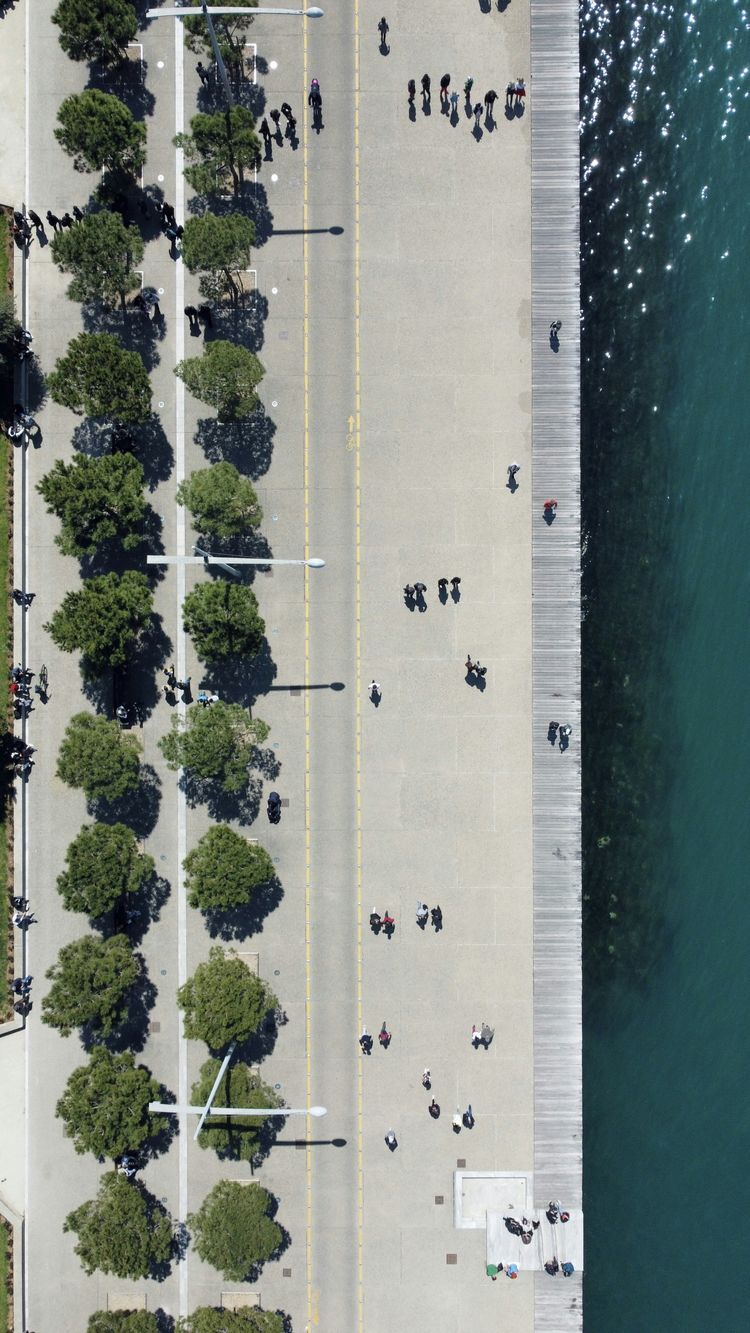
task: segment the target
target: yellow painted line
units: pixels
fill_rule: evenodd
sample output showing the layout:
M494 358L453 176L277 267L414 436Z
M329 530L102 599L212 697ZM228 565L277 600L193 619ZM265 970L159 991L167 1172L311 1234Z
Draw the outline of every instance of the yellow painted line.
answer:
M306 1062L306 1106L312 1106L312 970L311 947L311 779L310 726L310 568L304 565L304 650L305 818L305 1036ZM307 114L302 117L303 201L302 215L303 245L303 500L304 558L310 559L310 432L309 409L309 254L308 234L309 137ZM319 1318L313 1283L313 1156L311 1143L313 1136L312 1118L308 1115L306 1119L306 1255L307 1323L309 1329ZM303 22L303 86L307 88L308 66L307 24Z
M360 0L354 0L354 390L354 419L349 425L355 468L355 615L356 631L355 674L356 690L355 751L356 755L355 794L356 817L357 1003L359 1032L363 1023L362 849L361 774L362 733L361 606L361 455L362 433L361 415L360 260ZM360 1056L357 1066L357 1232L357 1297L359 1333L364 1330L364 1201L363 1133L364 1063Z

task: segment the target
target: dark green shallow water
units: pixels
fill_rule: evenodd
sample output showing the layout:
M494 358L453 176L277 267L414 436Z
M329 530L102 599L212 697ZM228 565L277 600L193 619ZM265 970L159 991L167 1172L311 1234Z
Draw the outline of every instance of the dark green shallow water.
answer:
M750 317L750 170L750 42L747 9L728 0L677 7L635 4L582 9L583 191L584 516L586 543L584 834L585 856L585 1168L587 1333L738 1330L750 1327L750 1038Z

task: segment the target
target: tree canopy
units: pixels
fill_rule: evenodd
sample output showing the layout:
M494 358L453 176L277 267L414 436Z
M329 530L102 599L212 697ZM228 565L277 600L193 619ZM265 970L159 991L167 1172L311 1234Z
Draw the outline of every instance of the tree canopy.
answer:
M141 542L146 503L144 496L144 473L141 464L131 453L118 453L96 457L79 454L69 463L57 458L52 468L36 486L50 511L60 519L62 530L55 540L65 555L79 556L92 554L105 542L119 541L125 550L135 549Z
M126 294L140 285L140 277L132 270L143 260L144 246L139 230L134 226L126 226L118 212L103 211L87 215L74 227L57 232L52 239L51 248L53 258L63 272L68 272L74 275L68 290L70 299L84 303L100 301L106 306L112 307L119 301L124 309Z
M159 1099L160 1086L143 1065L136 1065L134 1055L128 1051L114 1054L101 1045L93 1049L89 1063L74 1070L56 1107L56 1115L65 1122L65 1133L72 1141L77 1153L91 1152L101 1161L104 1157L115 1159L130 1151L137 1151L143 1144L157 1135L161 1127L160 1118L149 1114L148 1103Z
M86 1202L66 1216L63 1231L77 1233L78 1241L75 1250L85 1271L90 1274L97 1270L112 1273L118 1277L134 1279L148 1276L154 1268L165 1264L171 1258L173 1243L173 1230L170 1217L161 1204L140 1185L113 1171L102 1176L96 1199Z
M188 1223L192 1233L194 1246L200 1257L232 1281L241 1281L268 1260L280 1247L283 1237L282 1230L269 1214L273 1206L273 1197L257 1182L244 1183L224 1180L218 1183L206 1198L198 1212L189 1216Z
M116 722L83 711L71 717L60 747L56 775L69 786L82 788L89 800L116 800L138 787L140 769L139 760L140 746L136 737L123 731Z
M117 823L110 825L98 823L84 826L68 848L66 854L66 869L57 877L57 887L66 909L85 913L95 920L110 912L124 895L142 890L154 872L155 864L153 858L141 852L135 834L125 824Z
M58 110L59 127L54 132L59 143L72 158L76 170L82 172L109 170L136 177L144 164L146 155L146 126L134 118L127 106L116 96L94 89L87 89L80 93L67 96Z
M253 22L252 10L257 4L259 0L235 0L235 7L245 6L249 12L245 15L216 15L214 19L215 32L221 53L225 63L237 82L242 73L245 54L244 49L249 29ZM205 21L199 18L190 18L186 16L183 21L186 34L186 45L195 53L204 54L213 59L213 52ZM188 0L185 9L200 5L200 0Z
M179 484L177 492L178 503L184 505L192 515L196 528L200 533L222 538L229 538L242 535L261 524L263 512L250 479L242 475L231 462L221 461L210 466L193 472Z
M198 1140L201 1147L214 1149L220 1157L238 1160L252 1161L257 1154L260 1143L260 1132L268 1117L221 1116L220 1107L255 1107L267 1109L284 1105L277 1093L267 1085L243 1063L230 1063L217 1092L209 1114ZM210 1059L202 1065L199 1077L191 1092L191 1102L195 1105L205 1105L219 1071L220 1063L219 1059Z
M265 849L250 842L227 825L212 825L183 861L189 904L201 910L228 909L245 905L250 901L256 888L272 880L275 875L273 863Z
M224 1051L231 1041L244 1042L257 1030L266 1015L277 1006L277 999L263 981L251 972L236 954L225 954L222 948L215 946L210 951L208 958L178 991L177 1001L184 1014L184 1031L187 1038L201 1040L214 1052Z
M259 401L255 391L265 372L261 362L246 348L225 340L217 339L206 344L202 356L187 359L178 363L175 370L193 396L217 410L220 421L236 420L247 416L257 407Z
M183 262L191 273L201 273L199 287L202 295L208 299L221 300L227 294L235 304L244 292L243 272L250 266L255 235L255 226L251 219L242 214L234 213L221 216L209 212L201 216L190 218L185 224L181 245Z
M126 936L118 935L103 939L93 934L89 934L62 947L56 961L45 975L53 984L42 1002L42 1021L58 1030L66 1037L77 1027L91 1028L101 1037L110 1036L124 1016L127 1004L127 994L140 975L141 968Z
M110 67L121 63L125 57L127 45L136 38L138 24L136 12L129 0L61 0L51 19L60 29L59 41L64 52L72 59L78 61L97 61Z
M170 769L187 768L199 779L219 782L225 792L238 792L248 784L249 771L257 749L268 736L269 728L262 720L253 718L240 704L227 704L219 701L206 708L196 705L189 708L184 718L174 713L171 720L171 731L158 742Z
M117 1310L113 1311L100 1310L91 1315L87 1324L87 1333L159 1333L159 1324L157 1315L144 1310L132 1311Z
M246 657L255 656L262 648L265 632L265 623L259 613L255 595L249 586L222 581L197 584L186 597L183 606L184 627L193 640L199 658L204 661L218 661L225 657L240 655Z
M143 422L148 418L151 408L151 387L149 377L139 353L124 349L115 335L100 333L90 334L82 333L71 341L66 352L47 377L47 386L54 401L73 410L91 417L109 417L123 423Z
M68 592L49 623L44 626L57 646L67 652L79 651L82 655L82 665L86 675L99 675L111 667L123 666L130 661L152 614L153 596L147 577L138 571L126 570L121 576L114 572L88 579L80 589Z
M235 1310L210 1307L199 1307L190 1315L178 1321L176 1333L284 1333L286 1326L284 1315L278 1312L270 1312L251 1307L239 1308ZM110 1333L106 1328L94 1333Z
M240 105L234 105L228 110L209 114L199 113L190 120L190 133L179 133L172 142L184 151L186 163L184 174L189 183L198 194L213 194L226 192L230 187L237 194L244 183L245 171L250 169L260 153L260 141L254 131L255 118L248 109Z

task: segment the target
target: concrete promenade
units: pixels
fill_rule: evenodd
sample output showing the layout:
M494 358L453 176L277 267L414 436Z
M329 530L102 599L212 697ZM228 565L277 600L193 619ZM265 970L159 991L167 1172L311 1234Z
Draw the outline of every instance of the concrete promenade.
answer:
M325 1120L290 1119L255 1177L276 1195L289 1246L252 1284L228 1283L189 1248L164 1281L125 1282L82 1270L62 1220L95 1192L104 1166L73 1151L54 1109L71 1071L87 1059L76 1034L65 1041L39 1021L46 974L62 944L85 933L87 921L64 911L54 885L68 845L88 817L84 799L54 776L58 749L69 715L89 705L111 715L111 697L86 702L75 658L58 652L43 627L81 571L53 545L58 528L34 488L53 462L90 446L82 419L48 401L37 413L43 443L16 453L15 562L36 598L26 615L16 611L17 657L50 670L50 703L33 711L26 732L38 762L16 805L16 871L40 920L28 935L25 969L34 975L34 1007L25 1029L0 1038L3 1127L0 1198L26 1222L19 1333L80 1333L93 1310L129 1301L177 1318L201 1304L230 1304L240 1288L289 1313L294 1331L456 1333L581 1328L581 1277L551 1279L542 1271L489 1281L486 1212L539 1211L554 1197L575 1211L575 1244L580 1242L580 740L578 703L577 282L573 228L560 230L562 288L548 242L532 224L544 219L546 139L532 164L537 132L555 123L569 154L557 204L577 209L576 130L570 66L538 127L533 70L550 91L550 62L529 46L539 13L563 20L567 65L576 10L567 0L492 8L475 0L435 0L428 14L413 0L393 4L385 54L371 5L329 0L319 23L258 18L252 28L265 111L288 99L298 118L300 149L285 144L259 172L256 198L273 224L254 256L265 421L221 430L172 373L178 359L201 350L182 313L198 284L150 231L143 284L157 289L165 321L162 337L138 340L153 370L155 425L147 450L151 502L161 519L164 551L185 552L195 537L174 493L181 476L224 455L253 478L264 510L263 533L274 557L322 556L324 571L277 570L254 579L270 653L234 685L202 668L182 627L181 600L205 572L168 567L155 588L167 662L266 719L284 807L281 824L236 824L270 850L284 893L257 933L232 943L273 987L288 1018L261 1070L291 1106L327 1105ZM215 942L183 896L181 860L212 822L204 804L191 807L157 749L171 711L145 674L132 682L148 711L140 737L160 798L137 830L170 890L139 946L155 990L137 1057L184 1103L207 1052L182 1037L174 993ZM86 204L97 180L75 172L52 135L62 97L86 87L87 69L65 58L50 20L55 0L14 9L0 26L0 76L16 126L0 148L0 197L43 213ZM195 61L170 19L142 29L149 153L144 175L187 217L191 200L172 139L201 105ZM45 372L86 324L48 250L35 244L16 268L17 304ZM250 1179L250 1168L200 1149L184 1116L171 1148L143 1171L144 1183L181 1223L220 1178ZM476 132L461 90L473 76L472 103L497 90L494 121ZM305 112L310 77L324 89L323 131L316 134ZM407 107L407 79L432 75L432 104ZM505 84L526 78L525 114L504 114ZM417 928L416 902L442 907L443 931ZM550 717L574 727L565 753L545 740ZM371 907L397 919L391 941L368 930ZM441 112L439 80L447 71L459 105ZM439 600L437 579L460 576L460 597ZM426 609L406 605L402 588L424 582ZM472 1024L495 1029L488 1048L472 1049ZM476 1123L455 1134L450 1121L471 1102ZM464 666L467 654L488 667L482 688ZM549 349L549 321L563 318L560 352ZM370 1058L357 1045L363 1024L376 1038ZM550 527L541 515L548 492L560 502ZM376 1041L383 1021L393 1036L387 1052ZM377 707L367 695L372 678L383 688ZM556 633L561 657L544 655ZM506 469L521 465L514 491Z

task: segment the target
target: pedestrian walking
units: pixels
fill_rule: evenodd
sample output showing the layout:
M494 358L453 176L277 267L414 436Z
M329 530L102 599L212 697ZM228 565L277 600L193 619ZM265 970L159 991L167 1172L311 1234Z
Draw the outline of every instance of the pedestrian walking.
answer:
M61 231L62 224L60 218L50 210L47 210L46 219L55 232Z
M32 592L27 592L21 589L15 588L13 590L13 597L15 602L23 608L30 606L36 594Z
M161 208L162 219L169 225L174 226L176 222L176 217L174 207L166 201L162 201Z
M431 919L433 927L436 933L442 929L443 917L442 911L439 905L431 909Z
M418 598L422 598L427 589L425 583L417 582L414 586L415 592Z
M515 462L508 466L507 473L508 471L509 482L513 482L517 474L520 470L520 465Z
M485 105L487 118L491 119L493 115L494 104L497 99L498 94L494 89L490 89L485 95L484 102Z
M544 516L549 520L553 519L556 515L558 504L556 499L548 499L544 501L543 510Z
M19 228L23 228L26 224L26 216L24 212L13 209L13 216L14 222Z
M191 326L198 323L198 313L196 307L192 305L186 305L184 309L184 313L189 320Z
M447 594L448 579L444 577L438 579L438 588L440 594Z
M73 206L72 211L73 216L78 223L83 220L84 215L81 209L77 206Z
M519 106L523 107L526 93L524 80L519 77L516 81L514 90L515 94L515 107L517 110Z
M474 105L473 112L475 119L475 129L480 129L480 122L483 110L483 106L481 102L478 102Z
M442 103L446 104L448 100L448 90L450 83L450 74L445 74L441 77L440 84L440 99Z
M462 1119L460 1109L456 1107L456 1111L453 1116L452 1121L452 1126L454 1134L460 1134L462 1127Z
M373 679L368 688L369 697L374 702L378 702L381 696L381 685Z
M515 90L515 84L511 81L506 85L505 102L506 109L510 109L514 106Z
M462 1121L464 1127L468 1129L473 1129L475 1122L471 1105L469 1104L463 1114Z
M372 1050L372 1038L366 1027L363 1027L362 1032L358 1040L363 1053L369 1055Z
M282 102L281 107L281 111L288 123L294 119L292 109L288 102Z
M562 320L557 320L550 323L549 334L549 340L550 346L553 351L557 351L559 348L559 334L562 327Z
M476 1025L472 1025L471 1036L471 1043L475 1050L477 1049L482 1039L479 1029L477 1029Z
M389 30L389 26L385 17L386 16L382 16L377 26L380 36L381 46L381 50L387 50L386 43L387 34Z
M181 241L184 234L184 226L181 224L175 228L176 239Z
M572 727L568 725L559 727L559 747L561 752L563 752L569 747L569 738L572 732Z
M458 576L453 576L450 581L452 590L454 594L458 593L458 590L461 583L461 578Z
M395 1151L398 1145L398 1143L394 1129L389 1129L385 1136L385 1142L391 1152Z
M420 929L424 930L429 917L429 910L427 904L421 901L417 901L416 914L416 922Z
M60 220L63 227L72 228L74 225L74 220L70 213L67 210L62 216Z
M429 74L424 74L421 79L421 85L423 101L430 102L431 100L431 80Z
M210 75L208 71L201 61L199 61L195 68L203 87L208 87L210 80Z
M494 1037L495 1029L490 1027L489 1025L483 1022L481 1026L480 1034L482 1043L484 1044L485 1048L488 1047Z
M475 669L475 665L469 655L466 660L465 666L466 668L467 674L473 673Z
M386 937L390 939L395 930L395 920L390 915L387 908L382 919L382 926Z
M271 141L272 135L267 119L265 116L261 122L260 131L261 137L263 138L266 149L268 149Z
M385 1020L384 1020L378 1037L379 1043L383 1049L388 1049L391 1039L391 1035L386 1026Z
M471 101L471 93L473 86L473 78L469 77L465 82L463 91L464 91L465 102L470 105Z
M416 83L413 78L408 81L407 88L409 105L413 105L416 93Z
M428 1107L428 1112L433 1119L439 1118L440 1114L440 1106L433 1097Z
M281 114L278 109L272 109L269 113L270 118L274 124L275 128L275 134L277 138L280 136L280 124Z
M454 90L450 95L451 111L451 115L456 114L457 116L457 109L459 100L459 96L458 92Z
M382 924L382 919L377 911L373 908L370 914L369 920L370 928L375 935L379 934Z
M430 1090L431 1086L431 1074L430 1070L427 1066L423 1071L422 1080L422 1085L426 1090Z
M405 599L408 601L413 599L415 595L415 586L407 584L403 590Z
M37 230L44 231L44 228L42 220L36 212L30 209L28 213L29 219Z
M487 671L487 666L482 666L477 662L475 665L475 672L477 676L482 679L486 677Z
M198 308L197 312L199 321L203 323L207 329L213 327L213 320L211 306L206 303L202 303Z

